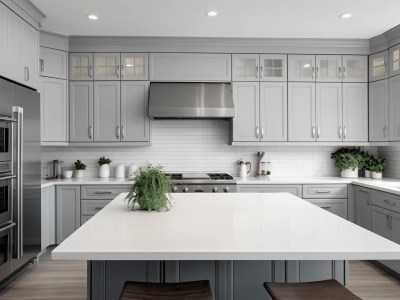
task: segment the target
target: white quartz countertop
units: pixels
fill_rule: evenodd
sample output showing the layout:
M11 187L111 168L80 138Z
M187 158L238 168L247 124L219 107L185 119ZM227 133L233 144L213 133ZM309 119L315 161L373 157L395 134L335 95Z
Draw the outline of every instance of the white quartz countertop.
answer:
M271 185L278 184L347 184L352 183L353 179L349 178L333 177L323 177L287 176L272 176L268 178L259 176L261 177L249 177L245 178L237 177L234 178L238 184L243 185L259 185L257 184L263 185L267 184Z
M54 185L108 185L106 184L115 185L124 185L124 184L128 185L132 185L133 181L127 178L98 178L94 177L92 178L88 177L84 177L82 178L60 179L50 180L42 179L41 182L41 188L42 188Z
M77 230L52 252L52 259L69 260L348 260L369 260L400 259L400 245L390 241L288 193L276 193L268 194L256 193L206 194L202 193L186 194L174 194L174 205L169 212L128 211L124 200L125 194L121 194L96 215Z

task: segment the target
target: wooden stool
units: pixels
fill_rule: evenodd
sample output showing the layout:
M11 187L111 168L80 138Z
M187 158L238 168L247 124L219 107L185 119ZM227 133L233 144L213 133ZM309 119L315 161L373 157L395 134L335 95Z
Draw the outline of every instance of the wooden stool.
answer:
M335 280L325 280L323 281L312 282L306 283L269 283L265 282L264 286L273 300L320 300L326 299L349 300L363 300L355 295L342 285Z
M199 281L175 283L147 283L130 281L125 283L120 299L121 300L213 300L211 288L208 280L202 280L204 281Z

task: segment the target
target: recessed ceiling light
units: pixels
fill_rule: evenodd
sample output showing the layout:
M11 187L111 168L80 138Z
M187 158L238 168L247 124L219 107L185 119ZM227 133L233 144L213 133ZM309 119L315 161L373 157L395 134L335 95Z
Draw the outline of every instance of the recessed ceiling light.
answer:
M351 17L352 17L352 13L343 13L339 15L339 18L343 19L347 19Z
M218 15L218 12L214 11L210 11L206 12L206 15L210 17L214 17Z
M87 18L91 20L98 20L98 16L93 14L89 14L85 16L87 17Z

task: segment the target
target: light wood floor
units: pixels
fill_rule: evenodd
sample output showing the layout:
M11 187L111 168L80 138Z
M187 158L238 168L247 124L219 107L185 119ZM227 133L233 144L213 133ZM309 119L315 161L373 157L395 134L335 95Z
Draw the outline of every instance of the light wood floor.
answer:
M70 262L58 261L52 261L47 253L41 258L40 263L31 267L3 290L0 293L0 299L5 300L25 300L29 299L36 300L82 300L86 299L86 262L74 261ZM400 300L400 280L389 275L371 263L363 261L350 261L349 281L348 288L364 300Z

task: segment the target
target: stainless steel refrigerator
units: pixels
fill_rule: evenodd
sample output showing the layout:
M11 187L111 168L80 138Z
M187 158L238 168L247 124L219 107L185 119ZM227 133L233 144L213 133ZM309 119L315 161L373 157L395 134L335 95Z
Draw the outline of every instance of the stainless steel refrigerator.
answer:
M40 136L40 95L35 91L0 78L0 281L0 285L8 280L17 272L37 257L41 248L41 194L40 179L41 175Z

